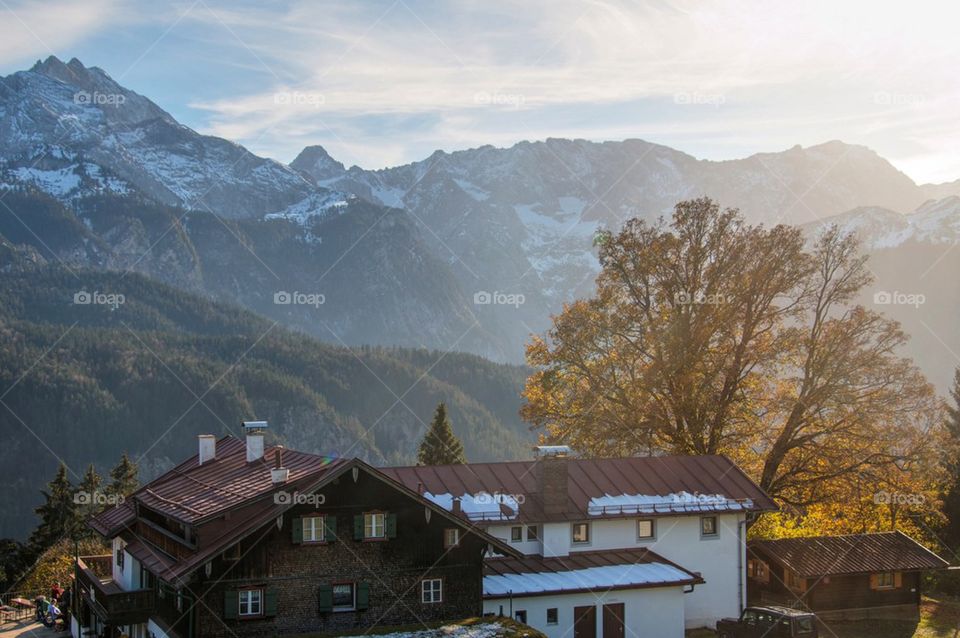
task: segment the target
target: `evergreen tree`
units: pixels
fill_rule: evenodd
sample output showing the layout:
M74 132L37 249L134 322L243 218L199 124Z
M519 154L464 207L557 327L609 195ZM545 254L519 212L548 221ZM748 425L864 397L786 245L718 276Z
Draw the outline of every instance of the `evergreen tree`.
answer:
M76 501L78 505L78 515L81 521L85 521L104 508L105 502L101 491L102 481L101 477L97 472L95 466L91 463L88 467L78 487L76 494Z
M467 463L462 443L455 434L447 417L445 405L442 401L437 406L433 420L420 445L418 453L418 465L427 465L460 464Z
M943 511L947 519L943 533L945 543L954 551L960 550L960 368L956 368L954 377L953 385L950 391L953 401L953 405L947 405L946 409L947 413L946 426L950 439L944 454L944 466L948 473L943 500Z
M126 497L133 493L139 487L138 472L138 465L130 459L125 451L121 459L118 463L110 472L110 483L107 487L107 494Z
M65 464L61 463L54 478L43 492L46 501L35 510L41 519L40 523L31 536L29 542L32 551L39 553L56 543L65 538L71 538L79 528L79 519L78 508L75 502L75 490L70 482Z

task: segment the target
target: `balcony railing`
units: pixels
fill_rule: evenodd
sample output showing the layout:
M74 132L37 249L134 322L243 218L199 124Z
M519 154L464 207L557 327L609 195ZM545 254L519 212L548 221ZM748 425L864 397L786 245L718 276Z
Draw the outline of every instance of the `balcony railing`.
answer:
M92 612L98 616L105 624L113 625L134 624L145 622L156 609L156 595L153 589L142 589L125 591L110 579L102 579L86 562L84 558L78 558L75 568L75 582L80 600L90 606ZM87 557L86 560L99 561L100 557Z

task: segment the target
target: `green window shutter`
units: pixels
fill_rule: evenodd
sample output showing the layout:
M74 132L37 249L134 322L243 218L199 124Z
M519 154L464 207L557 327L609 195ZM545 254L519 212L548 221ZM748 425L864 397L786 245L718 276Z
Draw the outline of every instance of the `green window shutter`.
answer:
M276 589L266 589L264 592L264 616L269 617L277 616L277 599L278 595Z
M301 517L293 517L291 520L292 542L295 544L302 544L303 527Z
M386 537L391 539L396 538L397 534L397 521L396 514L389 513L385 515L385 533Z
M324 516L324 541L331 542L337 540L337 523L336 516Z
M367 610L369 606L369 583L358 583L356 586L356 609L359 611Z
M364 536L364 519L363 515L354 515L354 540L363 540Z
M332 612L333 606L333 589L331 585L321 585L318 590L318 609L319 613L327 613Z
M223 618L229 620L234 620L238 618L239 597L237 590L229 590L224 593L224 611Z

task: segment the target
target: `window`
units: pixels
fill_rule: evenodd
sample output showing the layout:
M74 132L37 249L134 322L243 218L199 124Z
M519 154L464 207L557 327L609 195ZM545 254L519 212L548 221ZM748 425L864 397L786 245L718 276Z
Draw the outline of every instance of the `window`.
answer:
M526 624L527 620L527 614L526 610L517 610L515 613L515 620L521 623Z
M653 519L641 519L637 521L637 533L638 539L646 540L647 539L653 539L655 535L655 523Z
M523 530L522 526L515 526L511 528L511 542L521 542L523 539Z
M716 516L706 516L701 518L701 537L714 537L718 535L717 518Z
M813 633L814 629L814 624L813 617L805 616L797 619L796 623L797 633L800 634L804 634Z
M539 529L537 525L529 525L526 529L526 535L527 541L534 541L538 540L539 536Z
M324 516L310 516L301 518L302 530L302 540L304 543L315 542L320 542L324 541Z
M893 572L876 573L876 589L891 589L895 587L895 576Z
M373 539L385 538L385 515L381 512L364 513L364 538Z
M449 548L458 547L460 543L460 530L457 528L446 528L444 531L444 548Z
M546 623L549 625L554 625L558 624L558 608L548 608L546 611Z
M442 579L426 579L421 582L421 603L438 603L442 602Z
M791 570L786 570L786 583L788 587L794 590L804 590L804 579L801 579L795 571Z
M258 589L252 589L248 590L242 590L238 592L239 600L239 614L241 617L258 616L262 615L262 590Z
M355 609L355 585L352 583L342 583L332 585L332 603L334 611L349 611Z
M115 557L116 564L122 571L124 567L124 552L123 548L118 548L116 551L116 559Z
M769 568L766 562L758 559L748 559L748 576L753 579L766 583L769 583Z
M576 523L572 524L572 542L578 544L590 543L590 524L585 522L581 523Z

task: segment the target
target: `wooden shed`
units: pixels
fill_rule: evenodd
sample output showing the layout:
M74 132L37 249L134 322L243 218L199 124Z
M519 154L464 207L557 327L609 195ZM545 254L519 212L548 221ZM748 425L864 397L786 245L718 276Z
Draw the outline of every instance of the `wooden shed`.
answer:
M918 616L921 591L921 575L925 570L947 569L948 562L902 532L812 537L751 541L748 545L748 600L750 604L777 604L812 610L821 618L848 619L875 618L912 618Z

